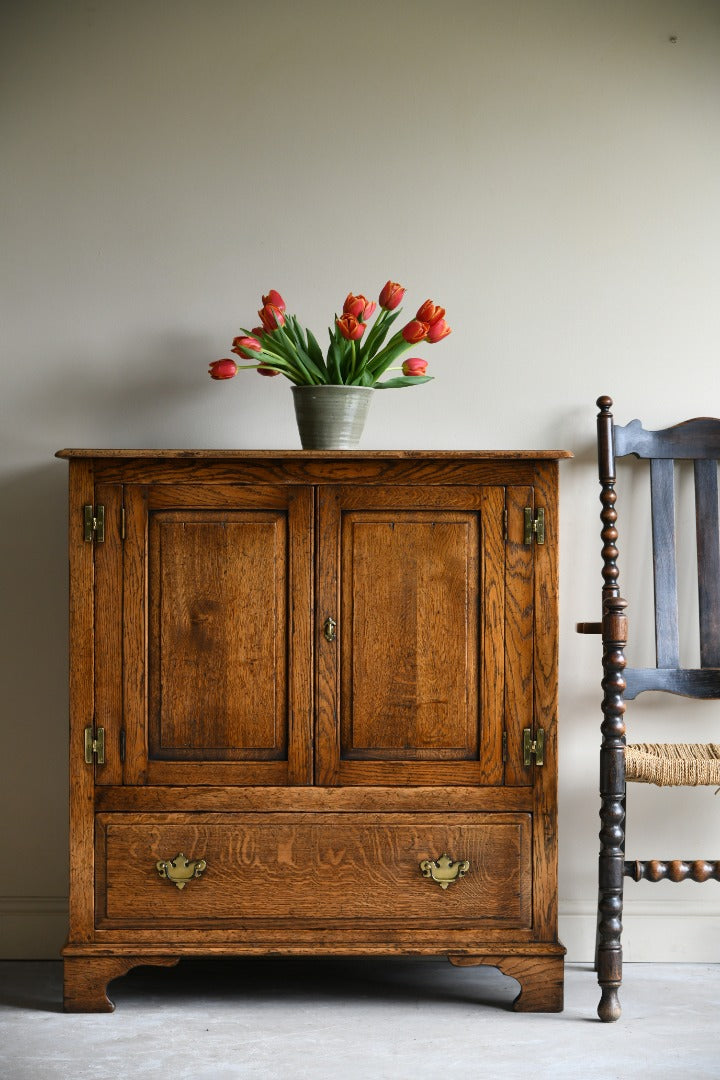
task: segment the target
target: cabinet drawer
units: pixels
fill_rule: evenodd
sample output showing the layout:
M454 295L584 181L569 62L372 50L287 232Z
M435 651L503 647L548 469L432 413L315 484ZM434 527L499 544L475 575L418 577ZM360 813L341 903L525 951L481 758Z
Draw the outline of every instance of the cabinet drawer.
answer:
M96 909L99 928L144 927L275 927L412 926L432 928L437 926L530 928L531 922L531 814L294 814L99 814L96 820ZM420 863L435 862L446 853L455 863L468 861L467 872L444 886L423 873ZM174 883L175 867L158 868L158 863L173 861L180 853L198 864L198 876ZM432 866L425 870L442 879L444 869Z

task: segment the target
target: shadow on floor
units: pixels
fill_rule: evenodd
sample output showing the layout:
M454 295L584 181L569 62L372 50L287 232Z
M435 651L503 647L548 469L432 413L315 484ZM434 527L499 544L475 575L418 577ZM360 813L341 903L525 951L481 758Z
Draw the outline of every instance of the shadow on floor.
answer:
M455 968L443 959L389 958L308 958L262 957L255 958L183 959L175 968L139 967L111 983L108 994L119 1009L126 1005L143 1005L160 1000L175 1004L200 1000L209 1006L215 1000L238 1003L278 1000L287 1003L311 999L318 1007L341 999L349 1004L371 1000L391 1004L461 1002L509 1010L520 988L517 982L491 967ZM0 1005L44 1012L62 1012L62 963L19 961L2 965L13 975L0 990Z

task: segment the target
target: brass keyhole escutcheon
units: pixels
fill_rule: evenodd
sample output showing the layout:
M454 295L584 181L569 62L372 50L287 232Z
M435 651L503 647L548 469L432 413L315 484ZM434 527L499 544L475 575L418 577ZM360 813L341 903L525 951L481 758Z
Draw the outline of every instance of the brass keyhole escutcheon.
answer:
M328 617L325 621L324 626L324 636L328 642L334 642L336 639L336 633L337 623L332 617Z

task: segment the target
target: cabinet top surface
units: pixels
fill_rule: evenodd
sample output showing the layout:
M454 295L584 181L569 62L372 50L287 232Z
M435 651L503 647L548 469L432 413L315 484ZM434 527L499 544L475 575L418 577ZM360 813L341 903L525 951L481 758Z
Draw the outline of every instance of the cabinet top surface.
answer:
M320 461L347 460L468 460L478 461L494 459L554 460L574 457L573 452L565 450L426 450L293 450L167 449L97 449L67 448L57 451L56 457L68 459L74 458L153 459L177 460L192 459L237 461L260 460L316 460Z

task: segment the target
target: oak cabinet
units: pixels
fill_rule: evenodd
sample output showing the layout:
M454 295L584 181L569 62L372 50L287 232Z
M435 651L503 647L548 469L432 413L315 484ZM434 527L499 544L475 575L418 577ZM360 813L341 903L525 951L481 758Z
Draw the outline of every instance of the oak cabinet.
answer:
M71 929L64 953L67 1010L107 1010L106 983L138 963L170 964L190 955L309 954L445 954L455 964L493 964L519 980L518 1010L561 1009L564 950L557 940L556 838L557 566L557 471L562 452L67 451L70 473L71 650Z

